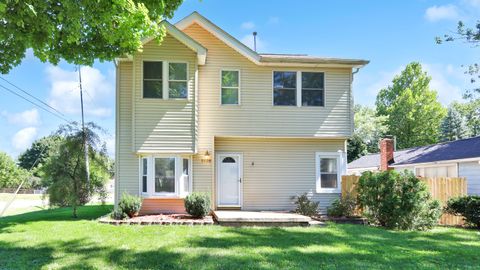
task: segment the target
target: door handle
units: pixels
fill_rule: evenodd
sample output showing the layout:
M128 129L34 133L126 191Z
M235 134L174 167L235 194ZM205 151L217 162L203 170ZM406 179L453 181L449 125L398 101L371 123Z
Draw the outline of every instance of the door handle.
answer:
M239 180L240 184L242 182L242 178L240 176Z

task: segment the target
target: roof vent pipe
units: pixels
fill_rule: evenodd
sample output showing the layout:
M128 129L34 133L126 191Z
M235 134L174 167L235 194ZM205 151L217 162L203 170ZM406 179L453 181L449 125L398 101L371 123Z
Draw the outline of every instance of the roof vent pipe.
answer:
M253 32L253 36L254 46L254 51L256 52L257 51L256 48L256 40L257 32Z

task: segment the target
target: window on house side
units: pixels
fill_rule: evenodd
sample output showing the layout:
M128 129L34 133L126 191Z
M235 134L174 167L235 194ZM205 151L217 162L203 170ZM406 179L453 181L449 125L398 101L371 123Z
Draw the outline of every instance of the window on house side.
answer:
M302 106L324 106L324 73L320 72L301 72L302 78Z
M296 94L296 90L297 86L296 79L297 77L296 72L292 72L274 71L273 79L274 89L274 106L297 106Z
M239 104L239 91L240 84L239 80L240 80L239 71L231 70L221 70L221 105L235 105Z
M169 63L169 98L187 98L188 93L187 78L187 63Z
M143 98L162 98L163 94L162 95L163 89L163 84L162 80L163 74L162 65L163 63L159 61L155 62L151 61L144 61L143 64Z
M337 158L320 158L320 187L323 188L330 188L334 189L338 188L337 182L338 178L337 162Z

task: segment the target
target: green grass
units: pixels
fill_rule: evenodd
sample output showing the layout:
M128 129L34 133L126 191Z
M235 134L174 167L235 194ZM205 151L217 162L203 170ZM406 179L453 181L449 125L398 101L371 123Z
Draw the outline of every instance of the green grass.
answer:
M115 226L96 223L95 219L111 211L111 206L93 205L82 207L79 212L81 219L71 219L71 210L67 208L33 212L0 219L0 269L56 269L97 269L236 269L252 268L263 269L291 269L295 268L310 269L324 268L329 269L399 269L421 268L426 269L480 269L480 231L451 228L437 228L429 232L399 232L357 225L332 225L322 228L234 228L214 226Z

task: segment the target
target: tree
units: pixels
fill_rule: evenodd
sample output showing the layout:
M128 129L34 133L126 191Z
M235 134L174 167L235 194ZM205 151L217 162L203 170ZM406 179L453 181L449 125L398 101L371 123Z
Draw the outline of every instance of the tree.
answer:
M21 182L25 180L29 177L29 173L23 169L18 167L14 160L4 152L0 152L0 188L17 188ZM28 181L25 182L25 187L28 187Z
M363 140L359 135L354 133L352 137L348 140L347 151L347 162L351 162L367 154L368 153L366 144Z
M366 106L362 106L357 104L354 108L354 135L348 140L347 153L348 163L366 154L378 152L378 141L387 133L387 127L385 123L388 117L384 116L377 116L375 110Z
M101 195L105 193L105 184L109 177L109 161L105 146L96 131L101 130L98 126L92 123L87 123L85 127L85 133L90 161L89 165L90 173L90 182L87 182L86 175L83 136L83 129L76 124L65 125L60 128L57 134L63 138L52 155L47 160L45 164L41 169L47 188L50 204L56 206L71 206L73 209L73 216L77 218L77 210L78 206L84 205L89 202L93 195L97 194Z
M400 149L436 143L439 139L440 124L447 111L437 100L437 92L429 88L430 78L418 62L412 62L397 76L392 80L392 85L381 90L377 96L376 103L377 115L388 117L387 123L389 135L397 136L397 147Z
M466 138L467 136L467 129L465 123L464 117L460 113L454 106L450 106L446 115L441 124L441 141L451 141Z
M33 142L31 146L20 155L18 159L19 161L19 166L27 170L34 169L34 175L38 175L35 169L42 166L50 155L52 154L52 152L61 141L61 137L56 135L50 135L52 136L47 136L37 140Z
M478 21L474 27L468 27L460 20L457 25L457 30L452 34L446 34L442 37L436 37L437 44L441 44L444 42L451 42L460 40L470 44L476 47L480 45L480 21ZM465 73L471 76L470 82L474 85L480 78L480 63L474 63L469 65ZM474 86L474 88L470 90L466 91L464 97L468 99L473 99L476 94L480 94L480 86Z
M44 62L46 61L57 65L62 58L69 63L84 65L92 65L95 59L102 61L108 61L123 55L133 54L142 48L142 39L146 37L155 37L159 43L165 34L165 29L160 25L160 21L165 18L172 18L175 11L184 0L133 0L99 1L41 0L19 1L8 0L0 2L0 56L0 72L6 74L15 66L19 65L24 57L27 49L32 47L34 55Z
M388 128L386 124L388 117L381 115L376 115L375 110L367 106L355 105L354 110L354 133L363 140L367 147L367 152L374 153L378 151L378 143L381 138L387 134Z
M466 119L467 136L471 137L480 135L480 98L475 100L470 100L469 102L463 103L456 102L452 103L452 107L453 107Z

